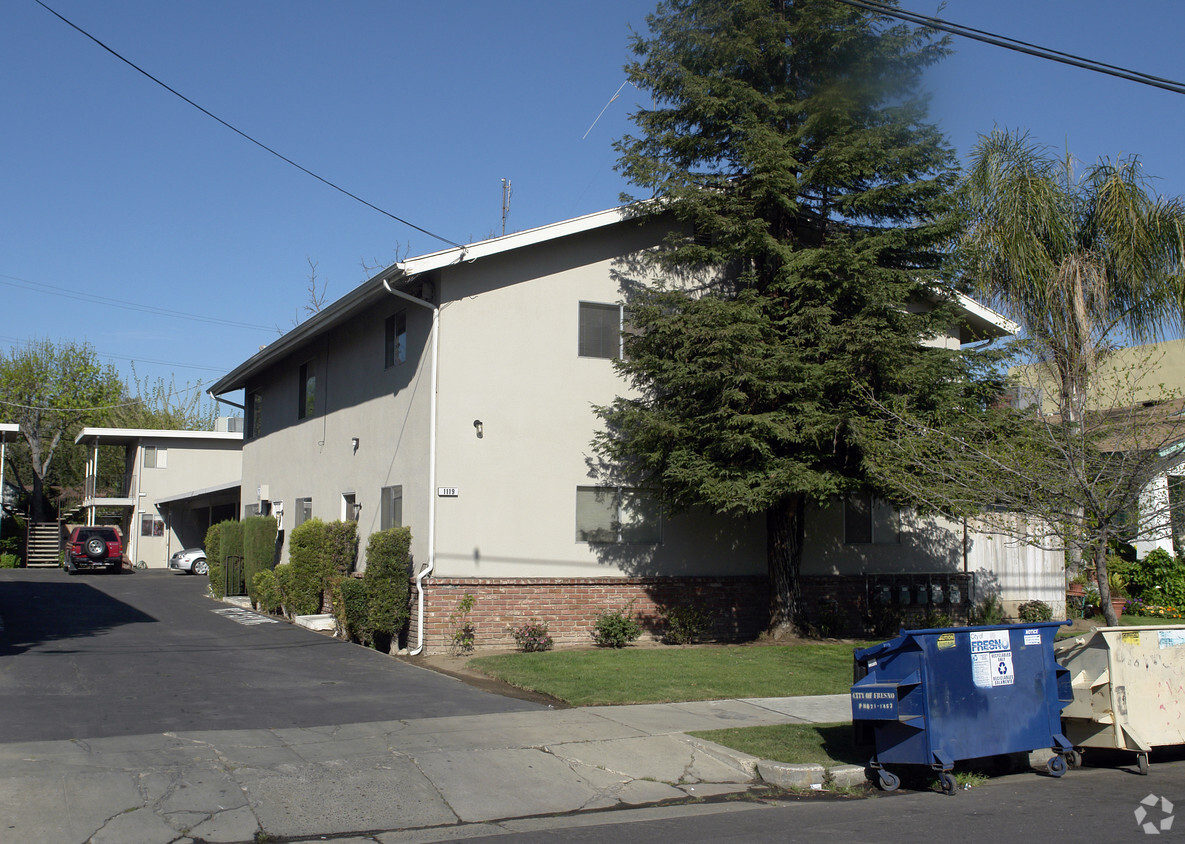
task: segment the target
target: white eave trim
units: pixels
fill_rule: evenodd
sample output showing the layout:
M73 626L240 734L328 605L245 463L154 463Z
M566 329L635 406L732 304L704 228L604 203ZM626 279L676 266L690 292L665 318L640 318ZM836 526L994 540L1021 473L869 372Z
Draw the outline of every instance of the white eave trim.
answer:
M971 318L995 327L1003 334L1015 336L1019 334L1021 329L1018 323L1014 322L998 312L982 304L961 292L956 292L956 300L958 304Z
M89 427L81 430L75 439L75 443L100 441L107 444L124 443L139 440L216 441L243 441L243 434L239 432L197 431L152 429L140 429Z

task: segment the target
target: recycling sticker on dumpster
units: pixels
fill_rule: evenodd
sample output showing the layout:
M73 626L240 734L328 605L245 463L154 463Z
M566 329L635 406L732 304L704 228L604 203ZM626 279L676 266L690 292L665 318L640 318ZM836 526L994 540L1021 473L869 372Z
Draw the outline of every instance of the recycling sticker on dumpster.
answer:
M973 682L976 686L984 688L1013 685L1015 678L1009 635L1007 631L970 631L970 638Z

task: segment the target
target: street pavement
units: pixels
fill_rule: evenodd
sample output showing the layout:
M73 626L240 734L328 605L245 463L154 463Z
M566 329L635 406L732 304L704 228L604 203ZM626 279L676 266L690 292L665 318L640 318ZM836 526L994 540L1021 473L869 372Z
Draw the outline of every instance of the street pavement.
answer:
M825 789L818 767L775 765L688 735L690 731L771 724L849 721L848 695L556 709L481 692L458 680L285 624L264 622L240 609L231 620L216 603L187 594L194 581L138 576L62 586L48 573L0 575L0 760L0 844L199 844L203 842L409 842L496 838L535 841L760 841L910 841L952 838L974 842L1076 835L1090 841L1144 835L1132 812L1155 793L1185 808L1185 760L1154 761L1151 777L1134 776L1130 758L1115 760L1118 767L1078 769L1057 780L1026 769L950 798L926 791L841 800L832 784L863 782L863 769L847 765L830 771ZM1146 812L1154 820L1171 822L1172 811L1159 803ZM367 699L367 677L384 693ZM801 787L800 794L770 788L770 784ZM47 605L57 608L55 623L45 621Z

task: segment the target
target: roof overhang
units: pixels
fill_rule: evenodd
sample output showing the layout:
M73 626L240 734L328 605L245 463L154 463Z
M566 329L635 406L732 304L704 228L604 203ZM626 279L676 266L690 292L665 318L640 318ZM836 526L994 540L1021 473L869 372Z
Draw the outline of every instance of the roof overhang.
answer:
M207 392L215 396L245 388L247 380L255 374L282 360L313 338L343 323L359 312L389 296L385 288L385 282L396 288L406 286L414 277L450 266L470 263L477 260L623 222L638 215L636 206L625 206L598 212L459 247L454 247L392 264L255 354L212 385Z
M963 319L971 333L979 339L1018 335L1021 329L1019 324L961 292L956 292L956 301L963 313Z
M15 423L0 423L0 442L15 442L19 434L20 426Z
M154 503L158 506L171 504L186 500L202 498L232 491L239 491L241 487L241 479L222 484L186 492L178 493L162 498L156 499Z
M238 432L199 431L89 427L81 430L75 439L75 443L102 444L108 445L129 444L147 439L158 440L171 440L188 442L199 441L232 442L242 442L243 434Z

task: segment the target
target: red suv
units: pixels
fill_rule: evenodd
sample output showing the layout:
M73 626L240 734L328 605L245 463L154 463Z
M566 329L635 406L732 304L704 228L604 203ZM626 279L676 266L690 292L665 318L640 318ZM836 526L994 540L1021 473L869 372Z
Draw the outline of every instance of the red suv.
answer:
M74 528L69 537L65 551L65 568L71 576L82 570L100 569L117 574L122 568L122 544L118 529L108 526L90 526Z

